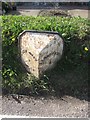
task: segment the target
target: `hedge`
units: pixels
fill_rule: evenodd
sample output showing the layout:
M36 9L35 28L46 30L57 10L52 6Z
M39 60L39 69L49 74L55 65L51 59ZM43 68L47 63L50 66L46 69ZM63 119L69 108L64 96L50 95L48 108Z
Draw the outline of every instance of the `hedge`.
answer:
M78 17L72 17L74 18L66 17L43 17L37 16L39 17L25 16L19 16L13 15L15 16L9 15L7 16L2 16L2 20L1 24L2 30L2 58L3 56L2 65L2 75L3 79L2 83L4 91L11 93L18 93L24 89L30 88L31 92L37 93L39 91L43 89L46 90L50 87L48 83L45 82L45 80L38 80L31 74L28 75L28 73L24 70L19 58L18 51L18 38L17 40L19 33L20 33L24 30L29 30L52 31L56 31L60 33L63 36L65 45L64 57L62 58L63 62L61 69L62 67L64 70L65 65L68 64L72 66L75 66L80 65L81 61L86 62L87 62L88 58L89 49L90 43L90 35L89 37L90 29L90 21L86 19ZM28 79L27 74L29 77Z

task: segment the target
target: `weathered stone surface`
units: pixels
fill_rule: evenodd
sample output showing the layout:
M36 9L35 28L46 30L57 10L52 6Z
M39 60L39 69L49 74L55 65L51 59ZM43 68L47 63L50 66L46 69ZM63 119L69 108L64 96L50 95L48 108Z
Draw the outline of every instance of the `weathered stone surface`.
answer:
M58 33L54 33L54 34L51 32L39 32L25 31L19 35L19 46L20 50L19 48L21 54L21 58L22 62L27 70L28 71L32 73L37 77L39 78L46 70L51 69L54 67L56 62L61 58L63 50L63 40Z

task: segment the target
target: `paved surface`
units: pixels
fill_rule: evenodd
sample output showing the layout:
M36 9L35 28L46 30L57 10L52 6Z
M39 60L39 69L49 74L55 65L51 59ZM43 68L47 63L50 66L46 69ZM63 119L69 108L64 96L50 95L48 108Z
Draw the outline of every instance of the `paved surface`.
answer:
M42 8L44 7L36 8L31 8L28 6L19 6L18 8L17 6L17 11L13 11L8 14L12 14L22 15L33 16L37 16L41 10L47 10L47 11L52 9L52 10L56 8ZM72 6L74 7L70 6L66 7L64 6L60 6L62 7L58 8L58 10L63 10L68 11L68 13L72 16L80 16L84 18L86 18L90 17L90 14L89 16L90 13L90 9L89 11L87 7L80 7L74 6L76 7Z
M69 96L65 96L61 98L49 97L46 98L42 97L37 97L39 98L24 96L19 96L18 100L17 98L16 100L17 96L18 95L14 95L14 97L10 96L4 96L2 100L2 114L7 115L15 115L28 116L33 117L31 116L38 117L63 117L68 118L72 117L79 118L86 117L84 118L88 117L88 102L84 100L80 100Z
M32 9L34 10L28 9L19 9L17 10L19 15L34 16L37 16L39 14L40 10Z
M72 16L81 16L83 18L88 18L89 14L88 16L88 10L82 10L76 9L74 10L68 10L68 13ZM36 10L38 9L34 10L26 9L28 10L20 9L18 10L21 15L33 16L37 16L41 10ZM47 9L48 12L50 9Z
M81 16L82 18L86 18L90 17L89 13L90 15L90 10L88 10L88 7L84 6L61 6L56 9L61 10L69 11L67 12L72 16ZM48 10L55 9L57 8L50 7L46 7L48 8L40 7L40 5L38 9L32 9L34 8L30 9L29 6L26 6L25 9L22 5L21 9L19 6L18 9L19 13L23 14L26 15L24 14L28 15L37 16L39 14L40 10L44 9ZM27 12L24 11L27 10ZM27 9L26 10L26 8L27 8Z

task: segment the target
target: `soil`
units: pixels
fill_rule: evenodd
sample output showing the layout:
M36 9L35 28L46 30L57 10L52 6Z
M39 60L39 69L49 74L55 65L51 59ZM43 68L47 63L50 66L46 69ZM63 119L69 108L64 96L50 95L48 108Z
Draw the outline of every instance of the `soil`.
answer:
M58 117L73 118L71 117L80 118L84 118L88 117L88 102L84 100L81 100L74 98L70 96L65 96L61 98L56 98L52 96L46 97L36 97L26 96L20 95L18 98L18 95L10 95L8 96L3 96L2 101L2 114L5 115L11 115L28 116L33 117L31 116L36 117Z

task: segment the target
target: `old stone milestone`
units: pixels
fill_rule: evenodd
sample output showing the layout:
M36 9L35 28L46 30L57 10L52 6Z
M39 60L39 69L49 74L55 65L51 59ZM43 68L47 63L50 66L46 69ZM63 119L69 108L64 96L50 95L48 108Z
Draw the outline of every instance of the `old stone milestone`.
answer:
M61 36L58 33L54 32L55 33L51 32L41 32L35 31L37 32L33 31L26 31L22 32L19 36L19 49L21 57L21 60L23 64L27 71L33 73L33 75L37 77L38 78L43 75L44 72L48 70L53 68L58 60L61 58L63 51L63 40Z

